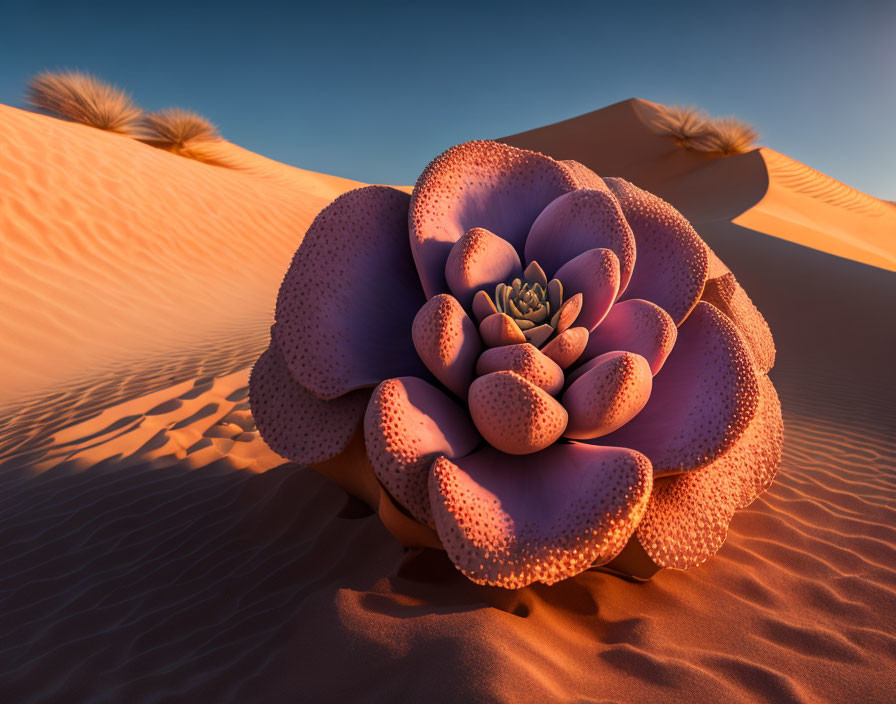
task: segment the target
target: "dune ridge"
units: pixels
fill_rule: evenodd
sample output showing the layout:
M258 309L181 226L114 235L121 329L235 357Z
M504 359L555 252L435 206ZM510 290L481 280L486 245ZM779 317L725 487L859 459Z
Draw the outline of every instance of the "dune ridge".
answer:
M770 185L764 150L713 161L643 139L625 152L628 120L648 104L616 104L597 116L607 144L598 144L576 120L542 130L542 151L587 162L596 151L676 196L699 217L698 230L738 277L768 319L779 347L773 378L782 400L785 424L784 460L776 483L735 517L722 550L704 566L687 572L665 571L641 585L593 571L553 586L509 591L472 585L437 551L404 551L366 508L312 471L275 456L258 436L246 400L249 367L266 342L276 288L315 209L353 183L288 167L224 142L218 148L232 160L227 168L192 161L87 128L0 107L0 230L12 271L1 292L15 307L0 314L13 335L0 343L7 384L0 412L0 632L0 690L7 701L283 701L700 701L751 702L886 701L894 689L896 594L896 366L896 328L886 314L896 306L892 272L781 237L791 215L815 214L817 221L794 232L840 243L844 222L858 232L871 217L848 192L811 192L751 228L740 217L782 199L773 188L812 190L819 180L796 169Z
M559 158L577 159L601 175L620 176L663 197L684 213L695 225L723 218L757 231L874 266L896 271L896 211L883 201L863 193L774 150L764 147L724 157L681 148L655 125L663 110L656 104L642 99L630 99L576 118L500 139L517 147L540 150Z

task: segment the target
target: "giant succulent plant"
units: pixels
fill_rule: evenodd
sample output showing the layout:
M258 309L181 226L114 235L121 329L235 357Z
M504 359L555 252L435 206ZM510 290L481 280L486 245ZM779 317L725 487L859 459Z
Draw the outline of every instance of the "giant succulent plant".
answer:
M582 165L492 142L471 142L451 148L428 165L411 194L376 185L347 192L322 211L309 228L281 285L270 346L254 367L249 394L258 429L271 447L286 458L314 466L375 506L387 527L407 544L443 546L455 566L473 581L512 588L538 581L550 584L598 565L625 564L625 553L639 554L657 569L698 566L722 546L733 511L748 504L772 482L780 460L782 433L780 405L767 373L775 358L769 327L734 278L676 209L620 178L601 178Z

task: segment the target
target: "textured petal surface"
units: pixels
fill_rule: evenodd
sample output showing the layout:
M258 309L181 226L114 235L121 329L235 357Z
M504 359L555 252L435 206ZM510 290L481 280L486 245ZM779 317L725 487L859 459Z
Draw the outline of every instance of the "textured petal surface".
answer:
M525 244L525 258L527 262L538 261L549 275L553 276L562 265L586 251L598 248L609 249L618 257L620 268L620 290L625 290L635 263L636 240L615 197L608 190L581 190L561 196L544 209L533 224Z
M697 566L717 552L726 539L728 527L736 509L748 505L771 484L780 462L783 442L783 428L780 405L773 384L764 376L760 383L762 389L758 412L742 437L729 452L704 469L656 480L646 513L637 531L637 538L651 559L661 567L684 569Z
M249 398L252 414L260 434L270 448L283 457L302 464L322 462L339 454L348 444L360 424L369 395L367 390L354 391L333 400L322 400L295 383L276 344L272 344L257 360L250 375Z
M609 190L602 178L595 173L583 164L574 160L562 160L560 163L567 169L574 179L578 188L582 189L597 190Z
M413 320L412 329L413 344L419 357L436 378L458 396L465 398L472 378L476 360L481 352L482 345L475 325L455 298L445 293L432 298L422 306Z
M413 255L427 297L445 291L444 268L451 247L465 232L474 227L486 228L509 242L521 253L530 226L540 212L557 197L578 187L577 182L569 170L558 162L541 154L490 141L476 141L458 145L445 152L428 165L418 180L413 192L410 209L410 232Z
M731 321L712 305L701 301L679 329L677 341L664 367L654 379L650 400L638 416L617 431L599 439L600 444L632 447L651 458L656 476L703 468L728 450L740 439L758 409L759 388L750 353Z
M659 372L673 348L677 337L677 329L670 315L656 304L640 299L631 299L616 304L600 325L590 336L582 358L586 360L616 350L621 350L633 352L647 359L653 374Z
M652 485L651 468L647 458L631 450L570 443L555 445L537 454L512 457L487 448L459 460L436 459L430 481L430 495L436 529L451 560L462 573L477 583L517 589L536 581L550 584L578 574L593 565L606 563L622 550L643 515Z
M700 297L708 273L708 254L706 246L687 220L670 204L622 179L604 179L615 195L634 234L637 250L637 262L623 298L641 298L654 302L668 312L678 325L683 321Z
M477 378L470 387L469 398L469 409L475 426L489 444L505 453L516 455L534 453L555 442L564 432L568 419L566 410L545 391L512 371L498 371Z
M408 334L414 315L425 300L406 244L408 195L390 187L372 186L350 191L336 199L316 217L294 257L278 293L276 315L281 337L281 351L294 379L322 398L334 398L359 387L373 386L385 379L405 374L418 375L423 371ZM386 281L390 291L388 305L370 295L381 289Z
M616 299L620 284L620 269L619 260L613 252L607 249L600 248L586 251L572 259L558 269L554 276L561 281L566 297L580 292L583 297L582 309L576 321L577 325L593 330L605 317Z
M767 322L752 302L746 292L739 284L730 272L717 278L708 280L701 298L717 307L732 320L750 347L759 373L767 373L775 364L775 344Z
M412 377L385 380L375 389L368 404L364 422L366 452L377 477L390 493L420 521L432 525L428 491L429 472L434 459L441 454L452 459L471 453L480 441L466 410L440 390L420 379Z
M527 338L509 315L501 313L495 313L485 318L480 324L479 331L484 344L491 347L525 343Z
M479 358L476 365L476 374L481 376L497 371L508 370L513 371L550 394L555 395L562 389L564 382L564 375L562 370L554 361L530 344L518 344L487 349Z
M555 361L561 369L565 369L574 363L582 354L586 348L590 334L586 328L577 326L566 330L546 344L542 349L542 353Z
M519 256L510 243L486 229L477 227L466 232L454 245L450 251L445 267L445 276L449 289L464 307L470 306L474 295L480 288L492 291L497 283L504 282L522 274L522 267Z
M563 394L562 402L570 417L563 436L574 439L590 439L607 435L627 423L641 411L649 399L652 386L652 376L647 359L630 352L612 352L590 361L588 370L576 377Z

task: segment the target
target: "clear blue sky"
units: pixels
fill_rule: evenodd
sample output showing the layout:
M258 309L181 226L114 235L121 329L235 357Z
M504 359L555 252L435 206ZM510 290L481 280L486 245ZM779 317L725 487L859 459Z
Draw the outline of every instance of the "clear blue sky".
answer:
M26 77L45 68L80 68L125 87L146 110L175 105L198 110L218 124L224 136L248 148L290 164L373 182L411 183L427 161L448 146L468 139L499 137L581 114L632 96L669 104L696 104L718 115L734 114L756 125L764 143L869 193L896 201L896 0L674 3L541 0L537 3L399 2L384 4L321 0L313 11L302 2L256 1L203 3L62 2L46 0L6 1L0 31L0 102L19 106Z

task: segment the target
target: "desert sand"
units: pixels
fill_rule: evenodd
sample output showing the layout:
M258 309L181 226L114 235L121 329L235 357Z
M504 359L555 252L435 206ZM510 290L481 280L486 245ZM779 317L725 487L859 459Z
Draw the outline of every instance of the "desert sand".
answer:
M248 369L267 341L276 290L305 229L321 206L357 183L286 166L222 142L217 166L179 157L116 135L0 106L0 301L0 534L0 686L5 701L708 701L749 702L887 701L896 685L896 458L893 351L896 347L896 209L767 148L720 159L684 151L650 129L651 102L627 101L576 119L505 139L511 143L582 161L602 175L624 176L678 205L742 283L773 328L779 352L772 378L780 392L785 420L785 453L778 479L769 491L734 518L726 546L704 566L687 572L665 571L643 585L593 571L552 587L504 591L469 584L439 551L406 552L366 509L312 471L283 461L258 438L246 401Z

